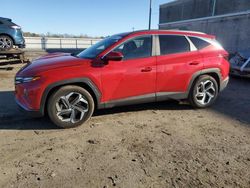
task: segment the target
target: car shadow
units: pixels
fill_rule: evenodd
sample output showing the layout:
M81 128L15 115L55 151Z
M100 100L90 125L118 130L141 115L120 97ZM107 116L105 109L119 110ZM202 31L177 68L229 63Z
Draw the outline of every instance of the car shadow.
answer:
M218 100L209 110L216 112L242 122L249 126L250 124L250 86L250 79L246 79L232 78L227 89L221 93ZM0 91L0 130L38 130L59 129L47 118L33 118L21 111L19 109L14 100L14 95L13 91ZM167 101L165 102L151 103L145 104L126 106L108 109L104 109L95 111L94 116L104 116L112 114L117 114L122 113L149 110L189 110L193 110L193 108L186 104L180 104L176 101Z
M58 127L57 127L50 122L47 118L33 118L21 111L15 102L14 97L14 92L12 91L0 91L0 130L39 130L54 129L58 129Z
M106 115L123 113L128 112L132 112L148 110L193 110L193 108L191 106L184 103L183 104L179 104L179 101L171 100L168 101L158 102L142 104L133 105L116 107L107 109L103 109L95 111L94 116L102 116Z
M230 80L228 87L221 93L217 101L210 109L214 111L223 114L241 122L244 123L249 126L250 124L250 79L246 78L232 77Z
M61 129L57 127L52 123L51 123L48 117L40 118L33 118L26 113L21 110L17 105L14 100L14 91L0 91L0 130L38 130L57 129ZM119 107L108 109L96 110L93 116L95 117L127 112L141 111L148 110L188 110L193 109L188 105L178 105L178 102L174 101L168 101L166 102L152 103L136 105L127 106Z

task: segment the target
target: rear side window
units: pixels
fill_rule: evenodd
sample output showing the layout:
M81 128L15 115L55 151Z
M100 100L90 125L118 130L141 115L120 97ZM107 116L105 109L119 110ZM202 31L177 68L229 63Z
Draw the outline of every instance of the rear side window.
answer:
M200 50L207 47L211 45L210 43L203 40L199 38L193 37L189 37L189 38L196 47L199 51Z
M189 52L190 50L190 45L186 38L184 36L166 35L160 35L159 37L160 43L160 47L161 55L173 54L178 53Z

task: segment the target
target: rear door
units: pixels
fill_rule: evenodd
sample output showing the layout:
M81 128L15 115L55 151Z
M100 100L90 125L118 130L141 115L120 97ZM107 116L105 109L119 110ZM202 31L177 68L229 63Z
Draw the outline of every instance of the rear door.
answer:
M188 89L188 87L193 75L203 69L203 60L201 55L187 37L178 35L159 35L158 39L159 43L159 50L157 58L157 84L156 82L157 100L161 97L166 97L170 94L180 94L185 93Z

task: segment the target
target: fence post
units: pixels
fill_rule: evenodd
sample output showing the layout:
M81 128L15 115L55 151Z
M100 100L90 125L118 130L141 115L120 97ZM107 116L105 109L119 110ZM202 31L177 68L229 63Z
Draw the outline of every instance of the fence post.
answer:
M91 47L93 45L93 41L91 39Z
M60 49L62 49L62 42L60 37Z
M78 42L76 38L76 49L78 49Z
M41 39L41 46L42 50L46 50L46 43L47 41L45 37L43 36Z

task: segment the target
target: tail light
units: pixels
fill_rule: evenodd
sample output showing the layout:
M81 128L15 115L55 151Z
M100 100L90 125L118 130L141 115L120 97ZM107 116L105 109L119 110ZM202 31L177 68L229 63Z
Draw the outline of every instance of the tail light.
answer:
M17 25L12 25L11 28L16 29L21 29L21 27Z

